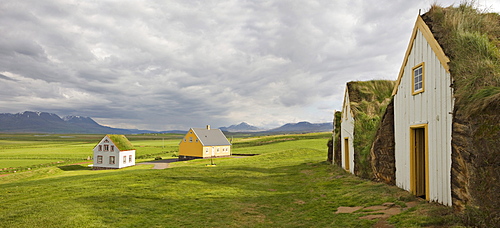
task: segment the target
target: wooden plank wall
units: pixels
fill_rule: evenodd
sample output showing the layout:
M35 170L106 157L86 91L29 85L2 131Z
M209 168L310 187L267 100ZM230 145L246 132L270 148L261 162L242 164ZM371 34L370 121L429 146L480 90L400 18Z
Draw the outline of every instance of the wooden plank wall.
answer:
M429 179L429 200L434 201L451 206L451 140L453 101L450 75L441 64L436 55L427 42L422 33L418 30L414 43L407 62L404 68L404 72L396 94L394 99L395 127L395 149L396 171L396 185L406 190L410 190L410 126L421 124L428 124L428 149L429 157L428 161ZM424 92L412 96L412 68L423 62L425 63L425 88Z

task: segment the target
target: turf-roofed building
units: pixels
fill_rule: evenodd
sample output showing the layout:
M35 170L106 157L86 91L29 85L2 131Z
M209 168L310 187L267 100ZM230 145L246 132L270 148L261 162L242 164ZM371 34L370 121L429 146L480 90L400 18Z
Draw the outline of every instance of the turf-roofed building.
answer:
M208 158L223 157L227 157L231 155L231 144L220 129L211 129L209 124L206 128L191 128L179 144L179 160L186 160L200 158Z
M103 137L99 143L94 147L93 152L93 169L97 170L100 169L117 169L135 165L135 150L133 146L129 140L123 135L111 135L111 134Z
M358 81L348 82L346 86L342 110L340 118L336 120L340 122L340 133L335 141L341 145L334 150L335 155L334 157L341 160L335 162L341 165L344 169L359 176L370 179L372 172L370 161L370 149L374 136L386 107L391 102L391 93L395 82L387 80L373 80L371 81Z

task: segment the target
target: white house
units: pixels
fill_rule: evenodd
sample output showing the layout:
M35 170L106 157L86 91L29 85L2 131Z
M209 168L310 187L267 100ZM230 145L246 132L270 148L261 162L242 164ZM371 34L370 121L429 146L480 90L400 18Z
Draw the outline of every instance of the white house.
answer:
M117 169L135 165L135 150L129 140L123 135L107 135L93 148L93 169Z
M449 59L446 55L431 31L422 18L418 15L393 93L394 99L395 167L396 165L395 181L397 186L425 199L448 205L452 204L451 186L452 116L454 105L452 82L448 65Z

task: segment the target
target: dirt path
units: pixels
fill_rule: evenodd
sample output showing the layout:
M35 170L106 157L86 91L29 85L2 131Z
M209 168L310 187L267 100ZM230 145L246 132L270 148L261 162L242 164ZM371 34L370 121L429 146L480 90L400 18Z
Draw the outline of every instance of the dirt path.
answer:
M176 162L179 160L175 158L173 159L168 159L158 160L146 162L140 163L141 164L154 164L154 167L151 169L165 169L169 167L169 163Z
M421 202L418 201L406 202L406 207L403 208L393 203L389 202L385 203L381 205L366 207L359 206L357 207L338 207L336 214L345 213L360 213L364 215L358 218L360 219L379 220L373 227L384 228L388 228L395 227L385 221L391 216L396 215L417 205Z

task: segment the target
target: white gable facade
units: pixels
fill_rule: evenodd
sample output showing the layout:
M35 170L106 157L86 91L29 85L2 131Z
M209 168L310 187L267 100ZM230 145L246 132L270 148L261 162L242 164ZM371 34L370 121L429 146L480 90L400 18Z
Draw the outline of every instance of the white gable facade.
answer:
M425 23L419 15L399 74L394 93L394 108L396 185L428 200L452 206L451 192L451 146L453 99L453 91L451 87L452 82L448 66L449 60Z
M103 169L117 169L135 165L135 150L127 150L121 151L113 142L107 135L93 148L93 165L94 169L102 168Z
M340 131L341 137L341 163L343 168L350 173L354 173L354 148L353 144L354 136L354 121L353 114L351 110L350 102L349 97L349 92L347 86L346 87L343 105L342 109L341 126L341 133Z

